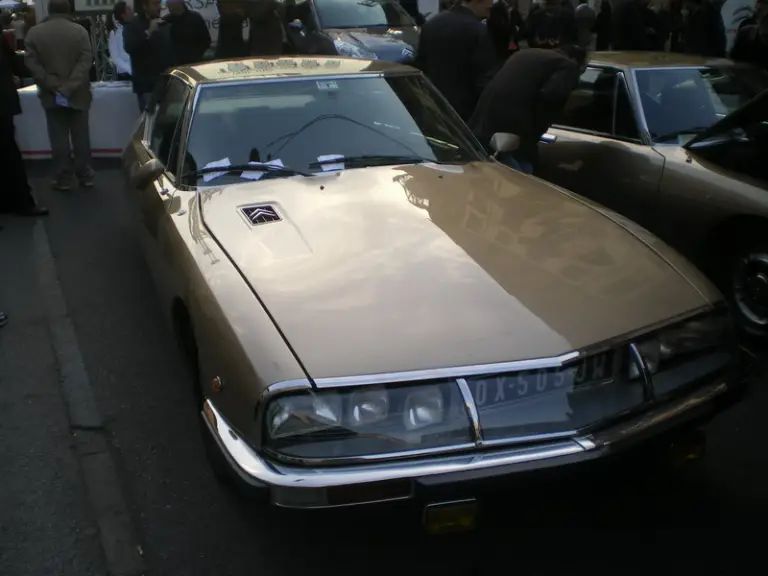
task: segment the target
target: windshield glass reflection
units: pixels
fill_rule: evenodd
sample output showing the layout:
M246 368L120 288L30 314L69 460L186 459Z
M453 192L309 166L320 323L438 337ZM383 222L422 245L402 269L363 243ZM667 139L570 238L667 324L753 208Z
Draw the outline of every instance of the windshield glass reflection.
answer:
M658 142L670 134L697 134L739 108L768 88L768 73L760 69L749 67L723 66L719 67L689 68L661 68L649 70L639 70L635 72L643 111L651 137Z
M417 74L393 77L315 78L275 82L260 82L204 87L198 100L190 132L184 170L186 174L202 169L208 171L190 184L219 185L228 182L290 176L290 172L274 169L278 167L312 173L361 167L428 162L456 164L479 160L487 156L465 126L456 120L455 114L429 84ZM250 163L270 164L271 170L234 172L214 171L215 167L246 166Z
M387 0L316 0L316 7L321 25L323 29L363 28L374 27L406 27L415 25L409 14L404 10L398 2Z

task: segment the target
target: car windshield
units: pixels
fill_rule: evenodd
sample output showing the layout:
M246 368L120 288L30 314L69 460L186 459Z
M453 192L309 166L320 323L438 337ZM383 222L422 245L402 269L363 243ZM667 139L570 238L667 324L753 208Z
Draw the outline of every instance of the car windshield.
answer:
M664 68L635 71L641 103L650 135L657 142L676 140L699 133L745 104L764 90L768 89L768 73L761 69L744 66L712 66L699 68Z
M405 11L397 1L385 0L315 0L315 4L322 29L364 28L371 27L406 27L415 25L409 14Z
M201 88L190 131L185 162L185 174L201 171L197 178L185 179L189 183L216 185L242 179L258 179L264 177L281 177L349 168L427 162L456 164L479 160L487 157L481 146L436 91L421 75L411 74L399 76L321 77L205 86ZM248 170L249 163L269 164L273 167L263 173ZM244 166L246 170L217 171L216 166Z

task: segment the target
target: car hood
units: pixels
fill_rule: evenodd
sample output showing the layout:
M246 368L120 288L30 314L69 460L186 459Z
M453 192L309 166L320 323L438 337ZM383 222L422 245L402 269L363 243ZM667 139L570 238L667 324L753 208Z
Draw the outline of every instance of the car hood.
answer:
M205 225L242 273L312 378L369 374L492 363L558 355L610 339L706 305L708 300L680 273L645 242L587 204L539 180L487 161L460 166L424 165L352 169L309 178L293 177L202 190L201 209ZM252 225L241 209L253 205L272 207L281 220Z
M338 39L350 43L376 55L379 60L398 62L410 62L414 59L419 33L416 27L372 27L370 28L342 29L328 29L324 30L333 40Z
M734 129L746 127L760 122L764 122L768 121L768 90L765 90L748 102L723 118L687 142L683 147L687 149L696 144L710 138L730 131Z

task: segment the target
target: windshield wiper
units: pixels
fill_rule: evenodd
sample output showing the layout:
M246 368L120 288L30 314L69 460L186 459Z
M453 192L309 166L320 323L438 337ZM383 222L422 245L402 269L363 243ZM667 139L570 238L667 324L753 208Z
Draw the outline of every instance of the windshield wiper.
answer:
M657 142L661 142L675 139L681 136L688 135L694 136L700 134L705 131L709 129L709 126L700 126L698 127L693 127L668 133L657 136L653 140Z
M432 160L418 156L412 155L359 155L357 156L348 156L340 158L326 159L310 163L309 168L315 168L330 164L341 164L353 166L387 165L402 164L413 164L429 162L432 163L439 163Z
M225 166L217 166L206 167L184 174L182 178L195 177L199 177L206 174L215 173L250 172L264 172L287 175L300 175L308 177L314 174L287 167L283 167L270 164L265 164L253 163L251 164L241 164Z

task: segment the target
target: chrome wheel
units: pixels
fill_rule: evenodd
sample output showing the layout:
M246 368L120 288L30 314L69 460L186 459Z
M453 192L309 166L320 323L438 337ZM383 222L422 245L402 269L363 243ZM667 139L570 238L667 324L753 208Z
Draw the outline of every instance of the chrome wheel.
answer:
M738 259L735 264L733 275L733 288L734 302L738 311L749 324L749 328L762 332L768 330L768 250L760 250L754 252L750 252Z

